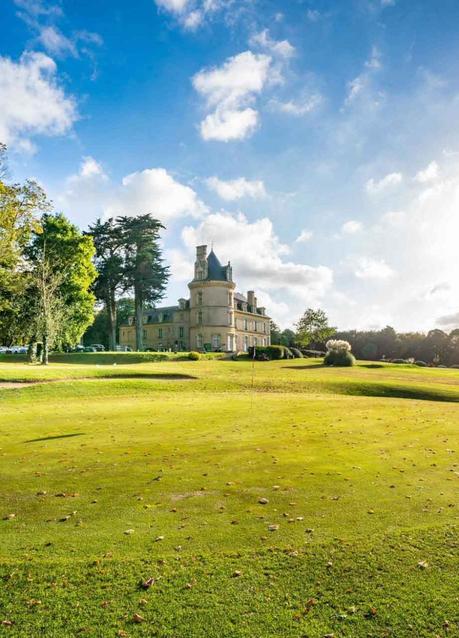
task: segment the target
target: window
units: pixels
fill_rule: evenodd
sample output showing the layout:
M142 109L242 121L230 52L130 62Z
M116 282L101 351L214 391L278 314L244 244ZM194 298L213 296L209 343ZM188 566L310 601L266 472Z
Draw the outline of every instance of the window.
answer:
M212 347L215 351L216 350L221 348L221 336L218 334L214 335L212 335Z
M243 349L245 353L246 351L247 353L249 344L248 340L248 336L244 336L243 343Z
M253 337L253 346L255 346L255 348L258 344L258 342L257 337Z
M201 291L197 293L197 305L202 305L203 301L203 294Z
M158 336L161 340L163 336L163 330L164 329L160 328L158 330Z
M184 328L185 327L181 326L179 328L179 337L182 338L184 337Z
M248 330L248 320L246 319L244 319L244 330Z
M146 339L147 335L147 331L145 330L143 330L143 338Z
M196 337L196 345L198 349L202 349L203 343L203 338L201 334L198 334Z
M203 321L203 316L202 311L199 311L198 314L198 324L201 325L202 325Z

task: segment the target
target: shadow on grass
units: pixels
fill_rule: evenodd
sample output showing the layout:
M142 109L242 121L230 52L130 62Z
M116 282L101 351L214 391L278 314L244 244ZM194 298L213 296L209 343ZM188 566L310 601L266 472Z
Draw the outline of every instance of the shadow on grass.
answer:
M374 364L358 364L358 367L370 369L380 369L386 367L382 364L372 363Z
M181 380L191 380L199 378L193 375L178 373L126 373L118 373L103 375L99 375L92 377L85 377L84 380L91 379L138 379ZM71 379L75 381L79 379Z
M24 443L40 442L59 439L76 437L84 435L84 433L69 433L71 434L67 434L51 436L33 439L24 441Z
M386 398L391 398L446 402L459 403L459 395L451 393L441 389L420 387L378 384L359 384L327 384L328 387L337 393L354 396L360 396Z

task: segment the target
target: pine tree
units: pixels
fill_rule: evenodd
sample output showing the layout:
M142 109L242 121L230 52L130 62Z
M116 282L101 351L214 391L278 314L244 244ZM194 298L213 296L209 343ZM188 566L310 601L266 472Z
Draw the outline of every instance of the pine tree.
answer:
M149 214L133 217L121 217L117 219L121 232L122 242L125 253L124 276L124 291L134 293L135 307L136 347L138 351L144 350L143 331L143 312L147 304L153 305L164 296L165 290L169 276L169 268L163 265L162 253L159 244L160 232L164 227L159 220L154 218Z

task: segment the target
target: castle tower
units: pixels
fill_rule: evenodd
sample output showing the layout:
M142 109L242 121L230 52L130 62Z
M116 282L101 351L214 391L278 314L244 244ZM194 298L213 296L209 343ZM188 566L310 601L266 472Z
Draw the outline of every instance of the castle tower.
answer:
M193 281L189 283L190 295L190 343L191 349L214 351L227 350L232 351L236 349L236 334L234 316L234 293L235 285L232 279L232 269L230 263L223 267L212 249L207 256L207 245L197 246L194 276Z

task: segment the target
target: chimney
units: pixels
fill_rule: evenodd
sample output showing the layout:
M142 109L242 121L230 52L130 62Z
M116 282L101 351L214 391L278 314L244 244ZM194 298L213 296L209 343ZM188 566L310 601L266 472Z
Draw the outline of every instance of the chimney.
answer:
M247 294L247 301L249 306L251 306L251 310L254 311L255 311L256 307L256 301L255 292L253 291L248 291Z
M196 247L196 258L199 259L206 259L207 255L207 245L201 245Z

